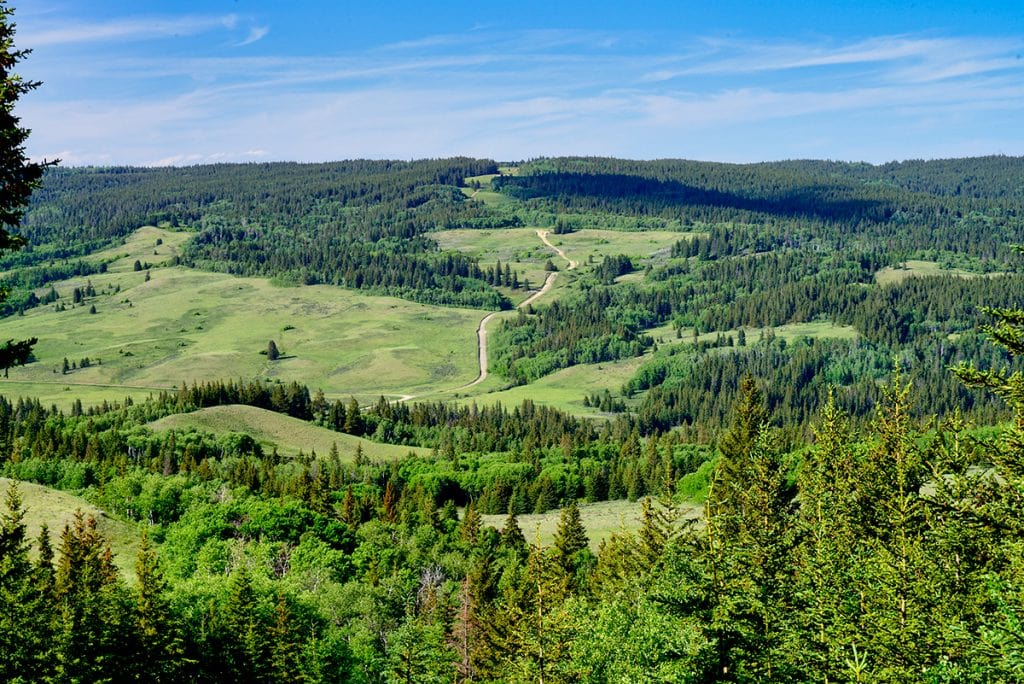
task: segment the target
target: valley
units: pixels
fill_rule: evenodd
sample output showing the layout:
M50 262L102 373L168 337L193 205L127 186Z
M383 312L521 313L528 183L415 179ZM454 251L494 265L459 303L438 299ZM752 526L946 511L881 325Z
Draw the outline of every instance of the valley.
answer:
M310 663L348 658L332 672L372 666L407 629L442 657L416 671L448 671L451 637L472 620L531 635L519 611L547 591L565 608L538 608L544 620L560 620L578 648L587 624L623 654L637 642L606 611L638 611L628 619L661 624L648 652L697 672L699 658L667 656L670 635L691 634L697 649L715 649L714 617L703 609L667 614L656 601L709 591L709 568L722 567L730 582L715 609L739 621L729 602L767 591L790 614L803 614L802 596L845 601L909 563L917 592L949 575L946 539L963 539L959 518L903 516L928 505L942 511L1007 482L999 464L1016 406L1002 376L977 375L972 367L1020 369L1020 362L986 337L987 305L1022 301L1024 280L1012 242L1024 236L1024 224L1003 188L1004 159L971 161L993 190L967 199L946 190L946 163L872 168L891 183L879 186L858 166L819 168L815 162L745 166L555 157L510 165L472 159L164 169L63 169L52 172L24 220L31 247L4 257L5 332L11 340L38 336L31 357L0 380L1 475L19 485L29 536L49 524L64 559L78 544L123 602L155 581L133 558L160 564L167 612L207 678L219 661L204 624L228 644L235 627L202 611L243 614L263 633L294 634ZM959 644L944 613L916 607L923 625ZM900 560L877 529L901 529L917 555ZM528 642L490 647L521 664L532 662ZM891 615L887 604L836 618L844 623ZM981 589L935 588L951 607ZM486 660L484 646L477 665L501 680L509 671ZM816 559L821 576L796 571L807 553ZM95 530L74 520L75 508L100 521ZM955 618L969 624L978 615L964 608ZM805 635L801 624L785 623L788 635Z

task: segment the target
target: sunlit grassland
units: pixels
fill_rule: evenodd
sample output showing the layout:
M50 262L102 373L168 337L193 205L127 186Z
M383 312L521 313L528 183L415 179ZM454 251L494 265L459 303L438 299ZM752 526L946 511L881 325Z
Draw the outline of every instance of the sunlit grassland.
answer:
M901 263L898 267L885 267L875 273L875 279L878 284L882 285L897 284L910 277L919 276L935 276L944 275L968 278L997 275L996 273L986 274L980 274L960 268L944 268L939 262L920 260L909 260Z
M67 408L78 397L87 405L105 399L142 398L159 389L215 379L261 379L286 382L295 381L323 391L330 399L354 396L364 403L385 395L394 397L457 387L472 380L477 374L475 329L484 312L418 304L395 298L371 296L329 286L278 288L265 279L242 278L176 267L154 268L147 283L144 272L110 270L106 273L55 284L67 310L57 312L56 305L42 306L3 321L7 338L39 337L33 364L11 370L9 380L0 380L0 391L9 396L26 395ZM99 294L79 306L71 306L72 288L83 287L89 280ZM273 363L260 353L272 338L285 356ZM76 363L88 357L92 365L61 374L63 358Z
M618 500L603 502L581 504L579 508L583 524L586 529L591 550L597 551L601 542L617 532L634 532L641 527L642 505L639 501ZM527 541L532 544L539 542L544 547L552 545L561 513L561 510L552 510L542 514L526 514L517 516L518 523ZM500 530L504 525L507 515L482 515L484 524ZM682 504L686 518L697 518L703 508L697 504Z
M777 338L782 338L790 341L802 338L833 339L845 339L850 340L858 338L859 334L853 326L837 325L829 321L814 321L788 324L771 328L744 328L747 344L753 344L770 332ZM724 337L732 336L734 341L738 339L739 329L731 329L701 333L695 339L692 328L682 328L678 336L671 323L646 330L645 334L650 335L658 345L691 344L697 341L713 343L719 336Z
M502 381L496 378L491 385L491 379L461 396L456 401L462 404L492 405L500 403L508 407L516 406L528 399L539 405L549 406L578 416L598 418L613 417L594 408L583 405L584 395L598 394L606 389L614 396L618 396L624 383L630 379L649 356L644 356L612 362L578 365L556 371L529 384L500 390ZM482 390L478 394L473 390Z
M694 233L655 230L649 231L621 231L597 229L582 229L568 233L548 236L552 243L562 248L569 257L584 264L590 261L597 263L606 256L622 254L640 260L668 258L675 242L693 237Z
M362 448L363 454L371 460L384 461L407 456L410 452L420 454L430 453L427 449L382 444L350 435L339 433L292 417L255 407L238 405L205 408L191 413L171 415L149 424L150 429L157 431L194 429L220 435L235 432L247 434L262 444L266 452L276 446L280 454L295 455L301 451L308 455L314 451L320 456L327 456L334 444L342 460L353 463L358 446Z
M185 231L178 231L152 226L145 226L137 230L120 245L96 252L86 257L90 261L108 261L108 271L116 272L133 271L136 259L142 265L147 263L151 265L163 265L181 253L181 248L192 238L193 233Z
M478 258L482 268L492 267L497 260L519 272L521 278L525 276L533 288L540 287L548 273L543 269L547 260L559 261L557 255L539 240L535 228L511 228L509 229L485 229L481 230L465 229L440 231L429 235L445 250L458 251ZM525 298L521 291L510 293L513 300Z
M109 542L115 563L123 577L132 582L135 576L134 565L141 534L140 529L134 524L112 518L79 496L33 483L18 481L17 486L22 499L22 507L25 511L25 520L29 538L33 544L33 552L38 551L35 547L43 523L48 526L52 545L56 551L60 544L60 536L65 526L71 524L76 510L81 510L83 514L94 517L97 522L97 528ZM0 478L0 493L6 494L10 482L8 478Z

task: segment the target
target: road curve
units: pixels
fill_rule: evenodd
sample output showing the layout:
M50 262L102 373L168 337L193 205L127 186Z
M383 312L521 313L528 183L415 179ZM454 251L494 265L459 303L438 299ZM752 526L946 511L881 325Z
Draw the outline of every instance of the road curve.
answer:
M482 319L477 329L478 343L479 373L476 379L465 385L456 388L451 391L458 391L470 388L483 382L488 376L487 325L499 312L492 312ZM523 309L544 295L551 289L558 274L556 270L548 274L542 287L517 305L517 309ZM544 244L556 252L568 265L566 270L573 270L578 266L578 262L569 258L562 250L548 240L549 231L539 229L535 232Z
M578 262L569 258L564 251L550 242L548 238L550 231L538 229L536 232L538 236L547 246L555 251L562 258L568 263L567 270L573 270L578 266Z
M477 329L478 343L479 373L477 378L473 381L452 391L457 391L470 388L484 381L488 377L487 325L493 318L501 312L493 312L486 315L481 321ZM546 278L542 287L518 305L517 309L521 310L548 292L551 288L557 276L557 272L550 272Z

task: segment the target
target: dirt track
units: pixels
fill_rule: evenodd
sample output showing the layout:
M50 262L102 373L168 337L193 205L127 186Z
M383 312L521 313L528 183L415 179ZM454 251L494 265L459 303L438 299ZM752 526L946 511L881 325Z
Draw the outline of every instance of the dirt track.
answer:
M453 391L468 389L484 381L488 377L487 325L499 312L492 312L482 319L477 329L478 343L479 375L474 381L457 388ZM542 287L518 305L517 309L523 309L547 293L551 289L558 274L557 270L548 274ZM536 233L543 243L553 250L568 263L567 270L574 270L579 263L571 259L559 248L552 244L548 239L549 231L537 229Z

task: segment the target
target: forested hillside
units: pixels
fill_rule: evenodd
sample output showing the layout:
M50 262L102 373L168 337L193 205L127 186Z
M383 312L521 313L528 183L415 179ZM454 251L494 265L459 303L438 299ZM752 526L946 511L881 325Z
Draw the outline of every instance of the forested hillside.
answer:
M1022 613L1020 598L1020 379L961 366L958 375L1011 401L1016 427L976 442L957 419L925 432L909 415L913 396L897 375L886 389L870 432L856 434L843 411L828 401L815 421L815 445L787 453L754 380L745 380L714 464L702 470L711 483L697 524L678 502L688 480L674 481L688 448L669 439L640 441L607 434L591 443L536 449L527 435L522 458L500 464L453 444L431 459L409 459L386 466L343 460L337 452L283 462L236 435L219 443L199 434L152 435L131 425L141 417L243 395L284 409L306 403L302 391L276 400L244 386L198 387L144 406L108 407L69 418L30 404L0 404L4 441L13 447L3 469L12 475L83 489L98 504L145 527L131 586L120 577L94 521L79 516L54 542L45 528L35 543L26 538L19 492L10 488L0 520L4 597L1 671L5 677L227 681L626 681L753 682L776 681L982 682L1015 680L1023 664L1015 635ZM550 495L564 504L552 546L530 541L517 522L518 496L513 493L501 531L481 525L480 509L503 507L485 493L459 511L457 479L497 472L543 484L548 467L581 467L603 451L661 483L659 501L644 500L640 529L615 533L593 554L572 490ZM1003 316L999 334L1020 351L1020 313ZM543 435L546 417L528 412L517 417Z
M108 263L87 256L122 239L142 224L159 224L192 234L174 263L301 284L325 283L444 305L507 308L531 286L518 257L492 265L465 251L440 250L431 234L455 228L499 236L506 227L535 226L561 236L594 230L680 232L672 251L639 258L607 253L572 276L559 297L545 299L497 325L489 352L489 368L512 384L530 383L561 368L633 358L655 350L654 328L674 331L632 381L612 390L610 405L646 434L681 425L705 434L719 430L735 398L736 379L750 371L770 384L769 405L790 423L806 426L828 385L857 422L871 414L879 383L897 359L927 401L922 411L942 414L959 409L990 422L999 414L996 404L943 383L945 367L960 361L1007 361L978 342L981 305L1018 306L1024 301L1024 277L1013 245L1024 242L1019 190L1024 183L1024 160L991 157L879 165L808 161L737 165L672 160L636 161L600 158L541 159L501 169L493 161L462 159L410 162L355 161L326 164L223 165L174 169L51 169L22 223L29 248L4 257L11 297L3 304L8 315L59 299L53 282L103 272ZM789 325L824 322L856 330L855 338L793 345L775 341L772 330Z
M32 248L5 257L8 265L29 265L86 254L124 238L141 225L183 226L198 233L181 259L185 264L238 274L272 276L304 284L327 283L409 297L420 301L498 308L505 300L483 282L480 269L470 260L454 254L438 254L435 245L419 236L441 225L454 225L476 214L458 188L465 177L496 171L494 161L455 159L429 162L391 162L359 161L328 164L221 165L181 169L161 168L59 169L50 172L26 217L23 231Z
M131 583L119 574L96 525L84 517L30 541L12 488L0 523L0 678L75 681L726 681L990 682L1021 679L1021 383L1024 217L1020 212L1024 159L996 157L871 165L813 161L745 165L589 158L540 159L507 166L475 159L49 170L21 225L27 248L3 256L7 325L74 328L60 348L44 339L6 382L53 391L54 404L0 389L0 475L72 492L144 535ZM239 409L316 430L317 449L226 426L211 432L210 409L223 419ZM640 523L599 536L584 526L579 508L632 501ZM491 377L458 378L453 336L471 337L475 335ZM286 302L255 318L229 319L218 312L232 297ZM552 542L519 525L517 515L547 513L560 519ZM203 363L198 381L166 376L195 358ZM381 396L385 372L418 388ZM129 399L119 377L147 379ZM481 523L484 514L505 516L501 531ZM246 370L245 377L216 377L227 364ZM246 348L225 347L244 334Z

